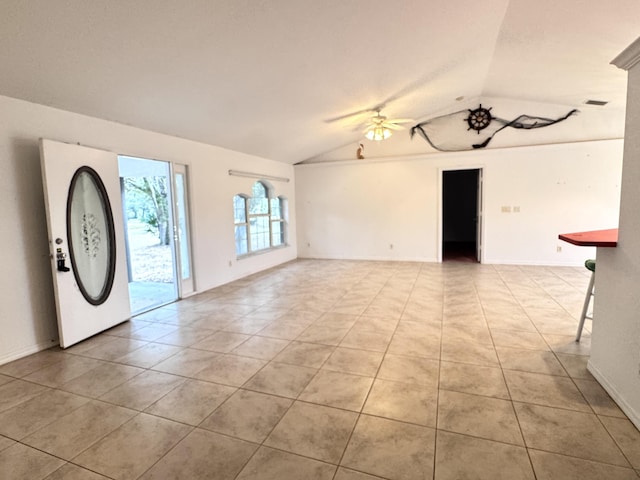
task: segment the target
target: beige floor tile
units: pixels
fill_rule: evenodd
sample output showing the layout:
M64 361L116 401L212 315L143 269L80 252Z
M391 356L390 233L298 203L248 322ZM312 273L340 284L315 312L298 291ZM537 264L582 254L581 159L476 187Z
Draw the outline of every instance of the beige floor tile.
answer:
M430 478L433 470L435 439L435 430L429 428L361 414L340 465L366 473L380 476L394 480L400 480L422 478Z
M223 327L222 331L252 335L256 334L267 326L272 323L272 319L248 318L241 318L236 320L233 320Z
M384 354L381 352L375 352L362 350L337 347L329 357L322 367L323 369L366 376L372 376L376 375L382 361Z
M48 367L68 357L69 356L59 351L49 350L45 350L11 362L0 366L0 374L6 375L12 377L21 378L41 369Z
M84 340L65 349L64 348L64 352L76 355L80 355L84 352L96 347L102 345L112 342L116 337L110 335L104 334L99 334Z
M259 372L243 385L248 389L270 394L292 398L296 398L301 393L317 372L317 369L296 366L273 362L271 362Z
M617 444L622 450L635 469L640 469L640 433L636 427L627 419L601 416L600 419Z
M15 441L6 437L0 435L0 451L1 451L9 447L15 443L17 443Z
M293 341L273 359L280 363L286 363L291 365L304 366L312 368L320 368L329 357L335 349L335 347L317 344Z
M192 377L197 373L213 363L218 358L219 354L217 353L201 350L197 350L193 348L187 348L180 351L174 355L159 363L153 366L153 370L160 371L177 375Z
M2 375L0 373L0 386L15 380L15 378L10 376Z
M438 320L437 322L425 321L402 320L398 323L394 334L400 336L407 337L428 338L439 341L441 339L442 327L441 322Z
M431 427L436 427L436 414L438 401L437 388L422 385L403 383L376 379L363 409L363 413Z
M512 403L507 400L440 390L438 401L438 428L453 432L516 445L525 446Z
M550 350L549 347L542 336L538 332L517 331L496 329L492 329L491 333L495 346L509 347L521 349L540 350L546 351Z
M499 366L498 358L494 347L485 345L474 344L448 340L442 343L442 360L486 366Z
M264 443L264 445L335 464L339 461L355 424L358 414L325 406L314 405L296 401L275 428Z
M143 368L150 368L174 355L182 350L182 348L177 346L157 343L147 343L146 345L114 360L115 362Z
M390 340L391 342L392 333L380 332L375 332L367 330L357 329L353 328L343 339L340 343L340 347L366 350L382 352L385 352L389 346Z
M555 480L559 479L566 480L638 480L638 476L632 469L609 465L581 459L530 449L529 454L533 465L537 480Z
M493 346L492 338L487 327L486 326L478 327L466 325L462 326L454 325L448 325L446 321L443 327L442 336L443 342L458 342L483 345L488 346Z
M589 460L629 467L628 463L622 453L598 419L594 414L559 409L519 403L514 403L517 414L527 447L568 455Z
M447 432L438 431L436 450L435 480L457 480L467 478L482 480L536 480L525 448Z
M245 440L260 443L264 440L286 412L293 402L292 400L245 390L238 390L201 423L200 427Z
M428 386L437 387L438 383L438 377L439 363L437 360L386 354L378 373L378 378L388 380L409 383L414 383Z
M350 328L332 328L319 325L311 325L304 330L296 339L297 341L322 344L324 345L335 346L339 345L342 340L346 335Z
M454 363L450 362L441 362L440 379L440 388L453 391L506 399L510 399L508 390L503 375L502 370L498 368Z
M105 362L95 359L72 355L66 355L63 360L56 363L48 367L39 370L23 378L28 381L33 382L52 387L59 387L64 384L97 367L105 364Z
M336 467L329 464L281 451L272 449L265 447L261 447L259 451L255 454L238 476L236 480L280 480L291 478L293 474L298 478L308 480L332 480Z
M505 370L504 373L511 397L515 401L523 402L587 412L591 412L589 405L571 379L563 377Z
M109 480L108 478L98 474L77 466L70 463L67 463L47 477L43 480Z
M555 354L571 378L594 380L594 376L587 370L587 365L589 358L588 356L580 355L573 355L560 353Z
M147 341L154 341L158 340L158 339L178 330L179 327L170 324L158 323L154 323L150 325L140 329L138 329L131 333L130 338L138 340Z
M252 336L239 333L236 333L220 331L215 333L200 341L192 345L193 348L223 353L228 353L235 348L250 338Z
M235 388L208 382L188 379L147 408L145 412L172 420L196 426L210 414L231 395L235 392Z
M280 320L277 320L258 332L259 335L264 337L277 338L289 340L293 340L297 337L308 327L308 323L297 323Z
M622 418L626 418L626 416L597 381L593 380L575 379L575 382L581 392L584 396L595 413L601 415L617 417Z
M589 356L591 349L591 336L583 334L579 343L575 341L575 335L564 335L548 334L544 333L543 336L545 340L554 352L568 354Z
M147 344L147 341L130 338L118 337L112 337L112 341L83 351L81 355L84 356L101 360L112 361L136 350ZM153 327L144 327L148 329Z
M342 467L340 467L337 472L333 480L379 480L381 477L374 476L359 472L349 469Z
M505 347L496 347L502 368L512 370L550 375L567 376L565 370L557 359L555 354L549 351L533 350Z
M206 329L199 328L199 329L187 327L180 327L169 333L154 340L156 342L162 344L167 344L184 347L188 347L205 339L215 333L215 331Z
M48 390L46 387L21 380L14 380L12 381L0 386L0 413L31 399L32 398Z
M109 335L125 337L129 337L131 333L142 328L144 328L153 324L153 322L148 320L142 320L140 315L135 317L135 318L124 322L116 326L109 329L104 332L105 335Z
M100 439L114 430L134 416L136 412L131 410L97 401L90 402L23 439L24 443L62 458L70 460Z
M118 364L109 364L107 363L99 366L60 386L63 390L93 398L97 398L112 389L143 372L145 370L136 367Z
M183 377L173 375L161 372L151 371L146 371L141 374L131 379L100 397L100 400L132 409L142 411L185 381Z
M0 473L5 479L36 480L42 479L59 468L65 463L64 461L42 452L19 443L16 443L8 448L0 451Z
M87 403L90 399L58 390L49 390L3 412L0 416L0 434L19 440Z
M373 382L373 377L358 376L345 373L322 370L317 373L298 397L299 400L350 410L357 411L361 410Z
M207 366L193 375L198 379L236 387L241 386L257 372L265 366L267 362L262 360L228 354L223 354L208 362Z
M231 351L232 354L265 360L271 360L287 346L290 342L287 340L257 336L253 336Z
M350 328L354 326L358 320L358 316L351 314L343 314L333 311L324 314L314 322L317 325L321 325L328 328Z
M141 413L108 435L73 460L78 465L112 478L120 480L127 480L137 478L153 465L191 431L190 427L157 417Z
M416 336L401 336L396 334L393 337L389 345L388 352L390 353L409 356L415 356L425 358L440 359L440 339L436 336L432 337Z
M145 480L163 480L171 478L178 479L201 480L219 480L234 479L259 446L204 430L196 429L187 436L147 472L141 478Z

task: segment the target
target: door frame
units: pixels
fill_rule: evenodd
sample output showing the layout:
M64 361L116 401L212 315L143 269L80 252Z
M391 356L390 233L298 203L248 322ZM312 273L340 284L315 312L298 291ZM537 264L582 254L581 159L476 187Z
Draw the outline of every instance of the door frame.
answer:
M190 176L190 167L186 164L174 162L170 162L172 214L173 243L176 273L175 273L178 289L178 300L195 294L196 288L193 264L193 229L191 221L191 198L190 191L191 187ZM186 235L186 247L189 254L188 260L190 276L188 280L183 280L182 273L184 259L182 257L182 246L179 233L179 211L177 194L178 190L176 180L178 174L182 175L184 179L185 211L187 232Z
M481 189L478 193L478 217L483 219L477 225L478 230L476 235L480 242L480 257L477 263L484 263L485 253L485 227L483 207L485 203L485 190L484 186L485 178L485 165L474 164L466 166L438 167L438 213L437 236L437 262L442 264L443 258L442 252L443 248L443 209L444 205L443 198L444 191L443 184L444 172L449 171L472 170L479 170L479 178L482 178L483 185Z

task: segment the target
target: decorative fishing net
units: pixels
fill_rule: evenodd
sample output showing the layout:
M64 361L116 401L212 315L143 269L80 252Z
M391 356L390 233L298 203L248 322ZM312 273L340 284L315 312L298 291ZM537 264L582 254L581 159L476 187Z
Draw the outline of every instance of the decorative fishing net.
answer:
M507 120L492 116L491 108L483 108L481 104L476 110L464 110L434 118L418 124L411 128L411 138L416 134L421 135L433 148L442 151L459 151L483 148L487 146L496 134L507 127L527 130L549 126L565 120L579 110L572 110L562 117L555 119L527 115L523 114L512 120Z

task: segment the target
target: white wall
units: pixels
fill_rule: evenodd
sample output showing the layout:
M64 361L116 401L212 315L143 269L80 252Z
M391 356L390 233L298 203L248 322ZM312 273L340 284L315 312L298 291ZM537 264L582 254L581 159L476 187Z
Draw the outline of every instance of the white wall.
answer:
M296 186L298 234L298 253L300 257L432 261L437 261L441 203L441 169L482 168L484 173L484 263L578 265L596 252L591 249L569 245L556 239L559 233L617 227L623 143L620 139L602 141L426 155L419 157L296 165ZM501 213L501 206L520 206L520 213Z
M53 297L38 145L39 137L100 148L122 154L188 164L191 195L193 250L196 290L202 291L296 258L295 189L293 166L286 164L131 127L0 96L0 215L1 223L0 248L3 272L0 277L0 364L57 343L57 330ZM289 247L236 261L234 240L232 198L235 193L250 193L254 179L228 176L229 168L288 178L291 182L271 182L278 194L289 198Z
M589 369L621 407L638 428L640 427L640 217L638 207L640 203L640 116L640 63L629 71L627 112L618 242L617 248L598 248L597 259L596 291L591 352ZM640 39L626 51L625 60L634 59L640 62ZM626 68L625 64L616 63Z

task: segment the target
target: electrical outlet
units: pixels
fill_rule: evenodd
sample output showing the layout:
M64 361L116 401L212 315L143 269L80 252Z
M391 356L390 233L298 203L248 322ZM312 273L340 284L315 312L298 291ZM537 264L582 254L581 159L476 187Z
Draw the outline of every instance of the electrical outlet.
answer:
M557 253L561 253L562 251L562 246L558 245L557 248Z
M229 267L232 267L232 262L230 259L228 263Z
M513 206L513 212L516 213L520 213L520 206Z
M395 247L394 246L393 244L390 244L389 247L391 250Z
M501 209L502 213L510 213L511 211L511 207L509 206L502 206Z

